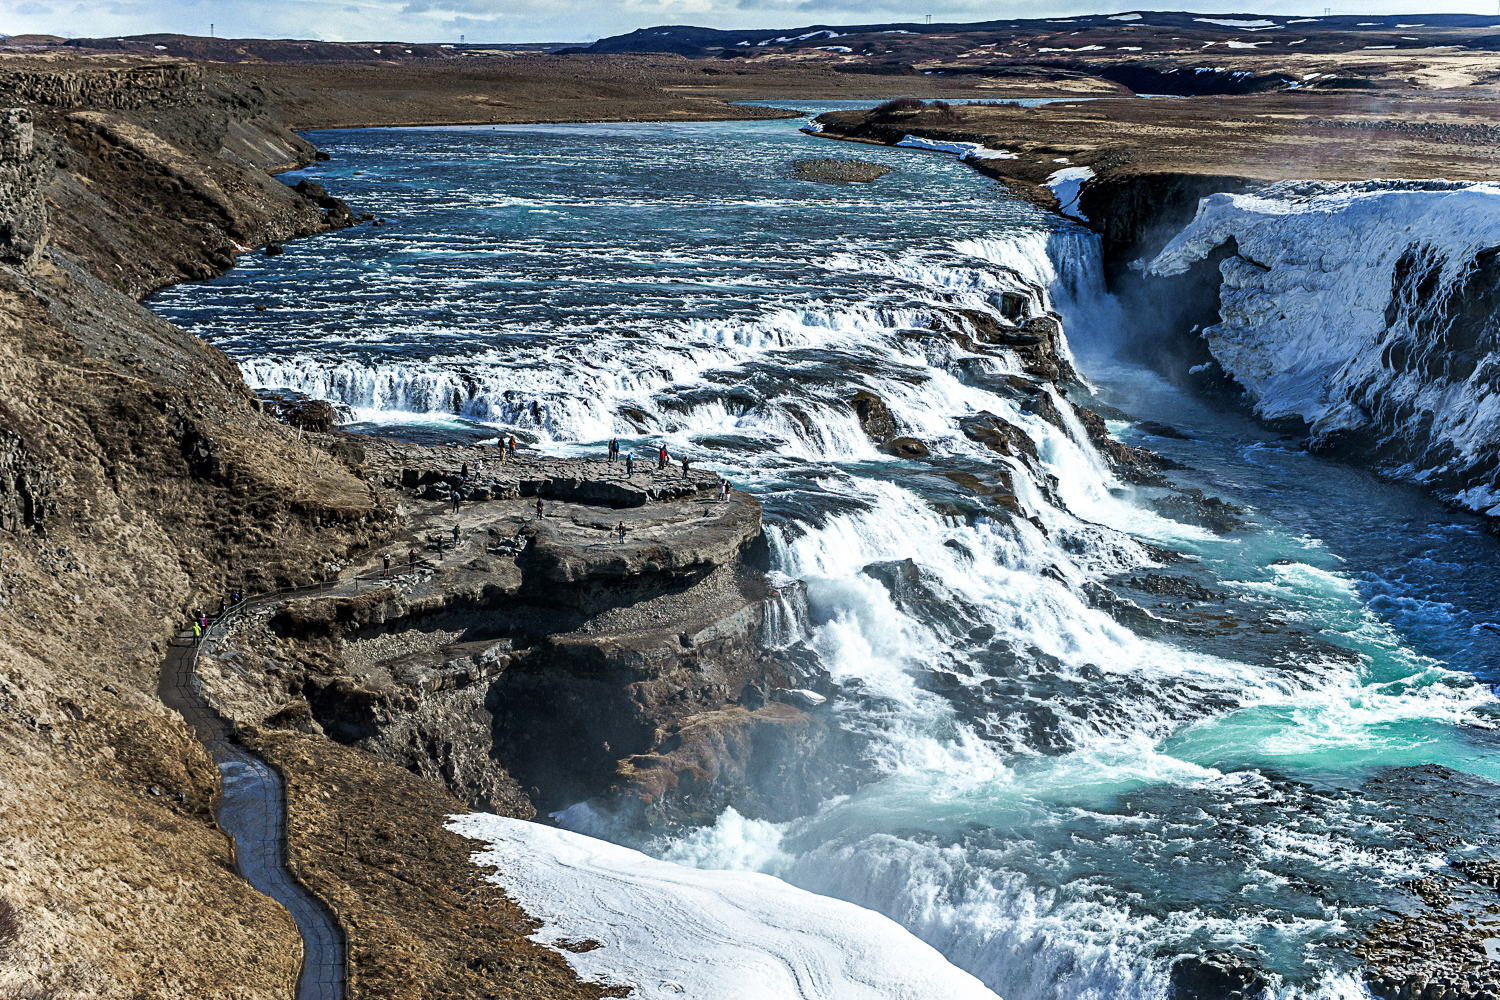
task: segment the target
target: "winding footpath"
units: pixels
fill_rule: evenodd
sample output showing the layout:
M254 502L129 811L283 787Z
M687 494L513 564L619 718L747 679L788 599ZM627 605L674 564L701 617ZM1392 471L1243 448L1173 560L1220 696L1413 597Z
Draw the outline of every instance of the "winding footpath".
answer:
M231 729L200 693L194 672L195 650L191 632L184 632L170 644L162 669L158 692L162 703L180 712L202 742L222 774L223 791L217 812L218 825L234 840L237 872L258 890L280 903L294 918L304 942L304 956L296 992L297 1000L342 1000L345 995L345 939L333 913L295 878L285 863L286 799L282 776L262 760L231 741Z

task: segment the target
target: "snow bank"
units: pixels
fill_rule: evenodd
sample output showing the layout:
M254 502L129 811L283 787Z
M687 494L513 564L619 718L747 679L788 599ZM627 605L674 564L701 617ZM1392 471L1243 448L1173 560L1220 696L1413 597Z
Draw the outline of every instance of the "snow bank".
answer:
M896 146L957 154L960 159L1016 159L1019 155L1006 150L991 149L979 144L970 142L952 142L930 139L918 136L906 135Z
M1261 415L1269 419L1297 417L1311 424L1314 444L1353 439L1399 463L1389 470L1404 478L1437 486L1478 510L1500 505L1494 458L1500 439L1500 329L1491 317L1500 287L1500 262L1490 248L1500 247L1500 185L1436 182L1282 183L1251 194L1215 194L1201 200L1195 220L1169 243L1146 270L1159 276L1182 273L1232 237L1240 252L1221 262L1220 323L1203 331L1214 358L1250 392Z
M1095 177L1093 170L1087 167L1067 167L1054 172L1046 180L1046 186L1051 189L1058 199L1060 214L1083 221L1088 221L1078 204L1083 183Z
M582 953L562 951L582 979L603 984L632 986L636 998L750 1000L997 1000L996 995L889 918L846 902L810 893L758 872L688 869L632 850L569 832L486 813L452 817L448 829L490 843L490 848L475 855L475 862L499 867L492 877L520 906L544 924L532 938L542 943L594 940L602 946Z

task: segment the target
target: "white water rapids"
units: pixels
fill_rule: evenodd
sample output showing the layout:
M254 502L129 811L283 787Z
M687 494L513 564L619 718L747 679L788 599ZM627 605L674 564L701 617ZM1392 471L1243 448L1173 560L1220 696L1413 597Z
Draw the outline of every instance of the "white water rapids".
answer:
M662 443L762 499L775 572L806 585L807 607L778 606L772 642L810 651L836 686L822 717L860 738L871 780L804 817L776 824L728 810L712 825L644 841L585 803L560 817L567 829L625 841L688 867L696 901L760 882L713 871L757 872L885 915L1006 1000L1163 998L1177 956L1228 949L1264 972L1278 997L1363 996L1346 937L1379 917L1398 884L1444 865L1441 853L1407 837L1400 807L1362 789L1373 769L1434 761L1489 776L1478 735L1493 728L1495 697L1466 670L1417 649L1317 532L1250 510L1246 526L1225 536L1165 515L1175 490L1122 484L1091 446L1065 399L1050 395L1062 426L1044 420L1017 356L963 347L979 316L1002 325L1005 293L1060 315L1086 375L1103 370L1119 309L1104 291L1097 236L1039 215L943 154L858 146L893 172L869 187L824 188L789 179L785 162L827 146L781 122L333 132L313 137L336 158L317 175L362 208L361 197L397 221L377 234L298 243L274 261L250 260L220 281L168 290L154 304L171 319L225 347L255 387L290 388L349 406L369 428L441 441L515 433L549 451L598 455L612 435L640 452ZM541 860L508 890L546 910L552 935L592 934L599 917L563 889L590 867L620 912L659 906L672 881L657 867L553 833L526 841ZM1169 626L1140 634L1096 606L1090 587L1147 573L1194 576L1254 626L1222 634ZM1292 457L1273 436L1238 430L1190 445L1219 465L1177 478L1249 504ZM661 983L651 962L714 961L675 921L657 951L628 927L577 968ZM860 390L880 396L900 433L925 443L928 459L894 459L867 436L849 400ZM1001 456L964 434L962 422L987 412L1022 430L1038 457ZM843 919L836 908L748 938L772 952ZM971 486L1010 479L1023 517ZM831 977L827 985L765 995L852 997ZM1173 392L1133 369L1122 377L1169 401ZM765 968L834 968L783 954ZM1157 617L1183 619L1177 597ZM1118 414L1110 429L1140 439Z

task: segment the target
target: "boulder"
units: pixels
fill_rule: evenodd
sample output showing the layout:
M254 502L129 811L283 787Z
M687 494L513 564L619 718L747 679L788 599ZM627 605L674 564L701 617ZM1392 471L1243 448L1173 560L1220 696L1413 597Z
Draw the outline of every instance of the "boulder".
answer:
M901 458L922 458L929 456L929 450L925 444L918 439L910 437L899 437L890 441L884 448L888 453Z
M1248 965L1236 955L1228 953L1210 953L1202 955L1181 957L1172 964L1170 974L1171 1000L1251 1000L1265 994L1268 984L1259 971Z
M290 730L318 736L324 735L324 730L314 717L309 703L304 700L297 700L288 703L264 719L262 725L270 729Z
M356 220L353 212L345 202L327 192L322 185L316 182L304 179L295 186L296 191L325 210L328 223L333 228L343 228L354 224Z
M850 403L864 432L874 441L883 443L895 437L897 428L895 421L884 401L877 395L864 389L855 394Z

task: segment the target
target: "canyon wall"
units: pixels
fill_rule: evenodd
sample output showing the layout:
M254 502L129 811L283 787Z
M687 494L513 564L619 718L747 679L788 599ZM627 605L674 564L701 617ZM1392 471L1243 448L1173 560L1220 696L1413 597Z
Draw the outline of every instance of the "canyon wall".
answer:
M0 75L0 91L33 95L36 102L0 113L0 750L6 762L0 777L0 898L8 918L0 930L0 991L10 995L285 997L296 975L302 945L288 914L240 880L211 810L220 778L191 731L154 697L164 647L194 606L214 607L225 590L307 579L390 530L391 511L347 464L316 457L260 411L228 358L142 309L135 296L189 274L208 275L233 261L224 241L327 229L323 211L258 170L231 161L214 139L247 129L282 138L287 149L311 149L235 103L209 102L185 80L160 80L141 93L95 74L41 78ZM156 122L183 126L176 135L149 130ZM118 117L127 105L141 125Z
M1444 182L1286 183L1243 194L1216 193L1202 200L1195 216L1148 265L1147 276L1182 276L1217 253L1219 316L1200 333L1217 366L1242 386L1262 419L1306 425L1308 446L1375 464L1386 475L1424 485L1472 510L1500 513L1500 367L1494 311L1500 288L1500 189Z

